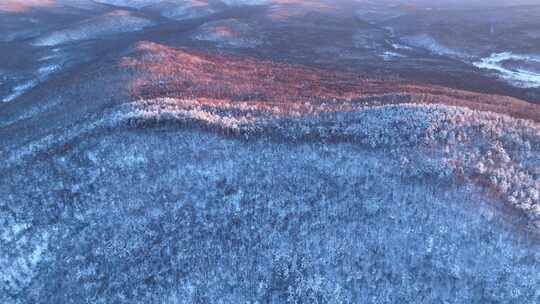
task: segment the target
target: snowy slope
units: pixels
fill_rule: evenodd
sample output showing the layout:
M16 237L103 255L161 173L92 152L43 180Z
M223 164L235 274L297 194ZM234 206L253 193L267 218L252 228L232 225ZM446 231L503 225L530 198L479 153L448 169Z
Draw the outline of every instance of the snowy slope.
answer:
M253 48L262 44L264 40L263 35L258 32L254 27L254 25L236 20L237 19L226 19L217 21L209 22L200 27L192 36L194 39L199 40L213 42L222 47L245 48Z
M20 111L16 106L28 100L2 104L4 117L0 122L0 268L0 303L86 303L273 303L414 303L418 298L430 303L538 303L540 278L540 158L539 107L507 98L406 83L374 80L311 68L174 47L141 41L122 54L118 64L107 63L66 83L61 95L45 86L39 102ZM463 104L463 107L421 104L428 103Z
M185 1L177 3L175 2L166 2L160 3L153 5L148 6L149 9L155 10L159 11L162 16L167 17L172 19L181 20L202 17L209 15L218 11L211 5L209 1L203 0L193 0L191 1Z
M76 41L100 38L106 36L120 33L138 31L153 25L153 21L134 15L128 11L117 10L102 16L86 20L70 28L49 33L36 39L34 44L40 46L51 46L68 43Z
M246 104L207 104L194 100L158 99L135 102L112 109L65 132L30 144L3 157L0 193L6 198L0 202L0 260L1 272L0 299L5 303L42 301L62 303L74 299L124 303L170 303L309 302L319 298L324 303L409 303L421 298L429 302L465 303L538 301L540 278L539 246L532 237L522 239L528 219L534 222L538 185L517 195L518 201L536 203L522 210L532 216L514 215L498 205L495 197L484 192L502 183L504 177L523 179L517 186L525 185L530 168L538 167L538 125L504 116L444 106L395 105L302 117L286 117L260 112ZM475 179L496 176L493 186L475 183ZM56 282L62 282L62 292L57 291ZM478 293L474 286L483 286L483 292ZM470 167L480 161L486 165Z

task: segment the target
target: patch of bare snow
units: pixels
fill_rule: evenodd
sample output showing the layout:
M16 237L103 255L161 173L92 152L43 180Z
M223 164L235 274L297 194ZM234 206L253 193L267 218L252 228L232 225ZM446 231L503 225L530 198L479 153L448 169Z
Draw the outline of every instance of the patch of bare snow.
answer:
M125 11L115 11L102 16L84 21L72 28L57 31L43 36L34 41L34 45L41 46L53 46L81 40L95 39L114 34L139 31L147 27L154 25L154 22L145 18L139 17Z
M414 47L424 49L436 55L447 56L460 59L466 59L471 57L469 55L454 49L448 47L440 43L432 37L426 34L422 34L420 35L408 36L401 38L402 42L409 47Z
M12 88L11 92L12 93L2 99L2 102L10 102L14 100L25 93L26 92L34 87L38 84L38 80L29 80Z
M401 44L397 43L393 43L392 46L394 49L399 50L412 50L412 48L408 46Z
M57 58L58 56L55 54L51 54L53 55L48 55L38 58L38 60L39 62L46 61Z
M504 61L515 60L526 62L533 62L540 63L540 56L514 54L510 52L504 52L500 53L495 53L487 57L473 63L477 68L495 71L500 77L516 87L529 88L536 88L540 87L540 72L532 71L522 68L517 67L515 68L508 67L503 65Z
M194 0L192 1L187 1L179 3L166 3L162 4L158 7L152 7L158 9L162 16L173 19L181 20L204 17L217 12L207 1L199 0Z
M398 58L400 58L405 57L405 56L399 53L394 52L390 51L386 51L380 56L384 59L382 60L389 61Z
M49 65L43 66L38 69L38 76L40 79L44 79L48 77L50 75L60 70L61 68L61 66L57 64L53 64Z

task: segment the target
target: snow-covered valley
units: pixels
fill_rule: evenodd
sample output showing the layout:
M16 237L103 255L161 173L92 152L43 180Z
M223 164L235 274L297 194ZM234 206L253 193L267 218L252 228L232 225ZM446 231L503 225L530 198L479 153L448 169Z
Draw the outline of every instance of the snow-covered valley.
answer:
M515 61L524 63L525 65L533 63L540 64L540 55L524 55L514 54L510 52L505 52L501 53L495 53L489 56L473 63L478 68L496 72L498 76L518 87L531 88L540 88L540 69L529 69L518 66L509 66L505 65L505 62L510 61Z

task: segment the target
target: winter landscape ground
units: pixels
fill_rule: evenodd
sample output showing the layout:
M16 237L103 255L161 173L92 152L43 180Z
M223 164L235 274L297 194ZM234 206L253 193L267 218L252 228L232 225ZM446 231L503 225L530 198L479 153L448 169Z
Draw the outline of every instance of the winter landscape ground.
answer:
M0 299L0 303L441 303L540 303L540 6L533 1L483 1L253 0L0 0Z

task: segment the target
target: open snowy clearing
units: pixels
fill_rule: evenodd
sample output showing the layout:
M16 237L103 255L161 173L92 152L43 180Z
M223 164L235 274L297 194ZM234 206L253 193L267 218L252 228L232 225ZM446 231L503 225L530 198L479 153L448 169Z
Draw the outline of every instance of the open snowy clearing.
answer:
M138 31L155 24L153 21L134 15L128 11L117 10L104 15L86 20L70 28L49 33L35 40L34 45L39 46L54 46L77 41L92 39L101 38L115 34Z
M510 52L505 52L501 53L495 53L474 63L476 67L483 69L491 70L496 72L498 76L516 86L526 88L540 88L540 71L533 71L517 67L518 68L507 67L503 65L506 62L511 60L536 63L540 63L540 56L535 56L514 54Z

